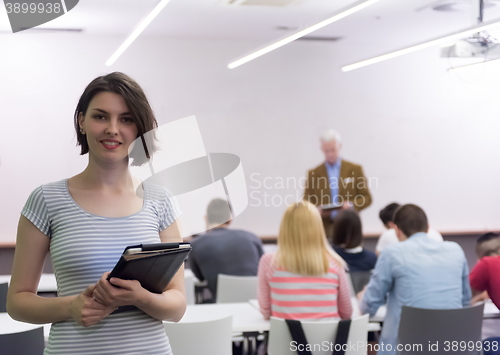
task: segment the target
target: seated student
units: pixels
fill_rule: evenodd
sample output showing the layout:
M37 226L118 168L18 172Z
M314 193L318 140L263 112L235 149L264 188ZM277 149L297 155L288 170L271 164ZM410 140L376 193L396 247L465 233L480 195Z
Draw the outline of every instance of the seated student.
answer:
M474 267L469 275L469 279L474 296L471 302L472 304L491 298L486 290L491 289L496 300L500 299L498 295L500 288L495 283L491 281L492 276L498 275L498 267L495 275L495 269L488 270L494 263L491 262L499 258L500 250L500 236L494 233L485 233L478 238L476 242L476 253L480 262ZM500 336L500 319L483 319L482 338L488 341L496 340L500 342L500 338L491 338ZM486 257L496 257L498 258L483 260ZM498 302L496 307L500 308Z
M393 218L395 210L401 206L397 203L391 203L385 207L379 212L379 216L382 222L387 229L379 238L377 242L376 249L376 254L378 255L389 245L397 243L399 241L396 235L394 227ZM427 234L430 238L440 241L444 240L442 236L438 231L434 229L429 227Z
M208 204L206 220L208 232L195 238L192 243L192 250L189 257L190 266L194 274L200 281L207 280L208 287L212 294L214 301L216 298L217 282L218 274L223 274L241 276L256 276L260 257L264 254L261 239L254 234L246 231L233 229L228 228L231 222L231 215L227 201L223 199L214 199Z
M493 256L497 255L498 248L500 247L500 235L490 232L480 235L476 241L476 254L479 260L485 256Z
M367 250L362 247L362 230L361 221L358 214L355 210L340 210L334 221L333 247L336 252L344 259L348 266L351 273L359 271L368 271L374 268L377 260L377 256L374 252Z
M494 233L489 232L484 234L480 235L476 241L476 253L478 260L486 256L492 256L496 255L496 251L500 246L500 236ZM477 294L472 298L471 302L472 304L489 299L490 299L486 291Z
M493 233L488 233L480 236L476 244L476 250L479 260L470 273L469 278L471 287L474 295L476 295L486 290L493 303L500 309L500 284L498 276L500 273L500 237Z
M398 208L394 215L395 232L401 242L388 246L380 255L360 305L362 312L374 316L379 307L387 303L387 310L380 339L380 343L386 344L384 351L379 351L377 355L386 354L395 354L396 344L402 305L433 309L454 309L469 305L471 294L468 279L468 265L463 251L457 243L446 241L437 241L427 237L428 224L426 215L422 209L416 205L408 204ZM388 348L387 343L392 346L392 352Z
M300 201L288 207L281 222L278 239L278 249L276 253L265 254L259 262L258 277L258 298L261 311L267 320L271 316L287 319L327 320L350 319L352 310L349 287L346 273L344 269L345 263L329 244L326 238L320 214L315 206L306 201Z

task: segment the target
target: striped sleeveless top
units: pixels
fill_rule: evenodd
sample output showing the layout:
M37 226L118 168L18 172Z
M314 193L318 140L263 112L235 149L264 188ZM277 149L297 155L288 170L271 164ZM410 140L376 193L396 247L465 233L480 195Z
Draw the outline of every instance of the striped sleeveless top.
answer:
M316 276L306 276L297 274L275 267L274 262L275 252L263 255L259 262L258 275L258 298L261 311L267 320L271 316L284 319L307 320L330 320L347 319L351 317L352 309L349 286L345 270L336 263L332 257L328 273Z
M60 297L79 294L89 285L97 282L104 272L112 270L127 245L160 242L159 233L175 221L181 213L176 199L163 187L150 183L144 183L145 198L142 209L137 213L124 217L103 217L89 213L76 204L69 192L66 179L59 181L40 186L31 193L21 213L50 239L50 251ZM134 310L108 316L97 324L86 328L71 320L52 324L48 344L43 355L80 355L87 354L118 355L146 354L157 355L171 355L171 350L162 322L153 318L140 310Z

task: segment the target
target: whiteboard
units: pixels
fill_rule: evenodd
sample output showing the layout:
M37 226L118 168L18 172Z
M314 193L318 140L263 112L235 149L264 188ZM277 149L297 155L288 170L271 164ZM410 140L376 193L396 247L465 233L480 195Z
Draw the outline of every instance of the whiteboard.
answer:
M343 137L342 158L363 165L365 174L378 182L371 189L373 204L361 213L364 233L381 233L384 229L378 217L378 211L390 202L418 204L427 212L431 226L442 232L459 231L500 230L499 201L500 152L497 141L500 134L499 74L451 76L433 48L348 73L342 73L337 68L353 59L362 57L370 48L351 47L341 42L335 47L324 43L295 43L235 70L225 68L226 61L256 45L251 42L185 40L149 38L136 42L112 68L104 67L105 56L117 43L118 37L80 35L77 42L71 35L30 35L2 37L2 46L9 55L1 57L0 117L0 243L14 243L20 211L30 192L41 184L75 175L85 168L87 157L79 155L72 122L73 110L84 87L96 76L115 70L126 72L144 87L161 125L195 114L207 153L231 153L240 157L248 191L248 206L233 222L233 227L250 230L262 236L278 234L280 220L287 204L302 197L300 182L308 171L323 161L318 138L323 129L335 128ZM81 53L82 46L95 49L92 55Z

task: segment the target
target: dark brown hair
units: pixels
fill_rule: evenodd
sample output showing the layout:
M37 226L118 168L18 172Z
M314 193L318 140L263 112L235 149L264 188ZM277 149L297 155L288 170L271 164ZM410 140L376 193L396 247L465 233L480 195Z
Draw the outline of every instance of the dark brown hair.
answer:
M362 228L361 221L357 212L353 210L340 210L334 220L333 244L349 249L357 247L362 244Z
M415 205L411 204L407 204L402 206L397 209L394 215L393 223L407 236L405 237L410 237L414 234L420 232L427 232L428 228L428 221L425 212L419 207Z
M379 213L379 217L385 226L388 227L388 222L393 222L394 212L401 206L397 203L391 203L382 209Z
M500 235L490 232L480 235L476 241L476 253L479 259L485 256L490 256L497 255L500 250Z
M137 82L125 74L120 72L114 72L103 76L97 77L86 87L78 102L74 116L74 124L77 136L77 145L81 146L81 155L88 153L89 148L85 134L81 134L78 117L81 112L84 117L89 105L94 96L102 92L111 92L122 96L127 106L133 120L138 130L138 137L143 137L142 144L136 144L129 155L133 160L131 165L139 166L147 162L151 155L158 149L154 143L155 137L154 131L158 126L155 116L143 90ZM144 136L147 132L152 132Z

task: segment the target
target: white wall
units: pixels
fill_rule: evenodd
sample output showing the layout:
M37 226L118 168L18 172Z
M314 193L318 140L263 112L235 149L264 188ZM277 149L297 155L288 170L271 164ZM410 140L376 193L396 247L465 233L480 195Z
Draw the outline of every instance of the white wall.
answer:
M257 206L256 198L266 192L278 203L288 195L301 197L301 188L256 188L267 176L275 183L288 178L301 179L309 169L323 161L316 138L323 129L333 127L343 135L345 159L362 164L367 175L377 179L378 183L372 187L373 204L362 213L365 233L380 232L382 228L377 212L386 204L394 201L417 203L425 209L433 226L442 231L500 229L497 204L500 194L497 178L500 174L500 150L495 142L500 133L498 82L500 74L457 76L446 72L446 62L438 58L438 49L430 49L348 73L340 73L339 66L379 52L375 46L350 48L347 43L296 42L232 71L226 68L227 62L259 44L246 42L181 40L158 38L140 38L110 69L103 64L121 41L121 37L41 34L37 35L0 35L0 242L14 242L19 213L29 193L38 185L74 175L85 167L86 158L78 155L72 123L73 110L84 87L96 76L116 70L129 74L145 88L161 124L195 114L208 152L231 152L241 157L250 192L249 207L235 221L235 226L252 230L261 235L276 235L284 206Z

